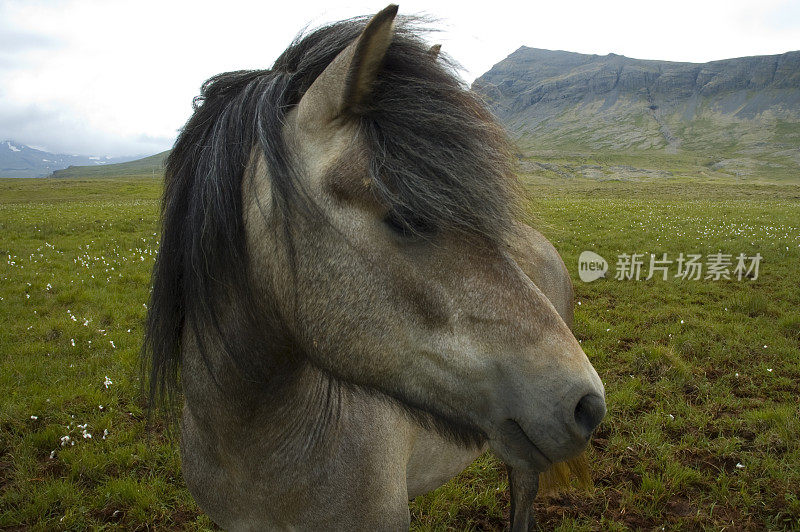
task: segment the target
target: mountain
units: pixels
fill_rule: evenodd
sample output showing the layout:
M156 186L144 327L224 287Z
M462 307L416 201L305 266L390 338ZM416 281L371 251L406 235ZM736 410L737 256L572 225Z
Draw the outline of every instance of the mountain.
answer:
M634 59L614 54L602 56L529 48L523 46L476 80L472 88L481 93L507 128L518 137L520 148L529 153L552 151L572 152L700 154L711 159L710 163L738 175L747 175L764 167L782 168L781 172L800 176L800 51L770 56L758 56L699 63L691 63Z
M71 166L67 168L53 172L49 177L58 178L108 177L133 176L145 176L150 175L159 176L163 175L164 167L164 163L170 152L169 150L155 155L122 163L99 166L95 165L89 166Z
M41 177L50 175L53 171L73 165L85 165L98 166L130 160L135 157L102 157L56 154L51 153L30 147L10 140L0 142L0 177Z

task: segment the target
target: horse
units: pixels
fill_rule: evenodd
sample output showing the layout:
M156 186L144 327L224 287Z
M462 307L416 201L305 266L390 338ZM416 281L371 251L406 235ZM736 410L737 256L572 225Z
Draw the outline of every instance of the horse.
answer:
M395 4L375 14L329 24L297 38L268 69L223 73L206 81L167 161L161 211L162 235L154 269L142 357L149 403L180 416L180 449L184 481L201 509L225 529L406 529L411 525L408 501L447 482L488 447L509 467L517 529L524 529L540 472L580 454L606 411L602 382L570 330L573 288L557 251L542 235L518 221L521 194L508 137L480 99L459 80L453 63L424 41L419 18L398 16Z

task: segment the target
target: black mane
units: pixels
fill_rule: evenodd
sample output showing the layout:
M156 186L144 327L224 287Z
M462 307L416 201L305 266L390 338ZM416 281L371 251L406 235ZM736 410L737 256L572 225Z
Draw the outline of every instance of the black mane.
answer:
M183 129L167 162L162 211L162 240L154 271L143 353L150 404L171 403L177 389L183 327L190 327L204 357L209 348L202 343L209 331L242 374L254 380L266 379L280 361L253 361L255 351L291 352L294 341L279 334L279 317L253 303L248 273L248 256L242 211L242 179L254 146L263 153L271 180L273 208L284 213L308 208L290 153L281 136L282 121L328 64L360 34L368 19L357 18L324 26L293 42L268 70L241 71L219 74L204 83L193 114ZM379 200L396 212L411 213L426 225L452 229L498 242L512 223L515 188L510 154L503 131L475 95L465 88L446 59L434 59L415 28L414 19L400 18L371 99L359 112L359 128L368 149L369 175ZM264 339L263 330L273 331Z

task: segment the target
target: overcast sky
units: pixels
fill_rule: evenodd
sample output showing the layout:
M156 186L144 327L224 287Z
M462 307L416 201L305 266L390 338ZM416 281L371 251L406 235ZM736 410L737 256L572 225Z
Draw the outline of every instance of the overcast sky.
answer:
M226 0L216 2L159 0L113 1L0 0L0 140L9 139L61 153L96 155L152 154L169 148L191 111L191 100L205 79L222 71L268 67L302 27L378 11L389 1L321 1L283 0L279 2ZM464 76L468 83L522 45L597 54L616 53L637 58L701 62L732 57L781 53L800 48L800 0L769 0L569 1L465 1L401 0L400 13L424 13L439 18L441 32L429 37L465 67Z

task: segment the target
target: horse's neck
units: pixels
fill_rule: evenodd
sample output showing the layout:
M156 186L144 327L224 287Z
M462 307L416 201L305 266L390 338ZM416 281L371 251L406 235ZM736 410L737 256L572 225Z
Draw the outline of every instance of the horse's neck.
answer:
M267 392L227 371L223 358L211 356L210 364L216 368L216 384L197 350L184 347L182 377L186 403L184 411L181 443L184 474L189 489L216 521L229 528L246 528L255 522L258 528L286 528L287 523L300 523L300 528L352 528L362 521L378 526L387 522L399 522L398 528L408 527L406 467L416 433L403 413L387 401L344 384L308 364L297 367L283 385Z
M242 374L225 355L212 349L206 351L204 357L193 341L185 341L183 354L182 379L187 408L198 428L230 453L241 454L257 453L263 457L280 455L284 463L309 459L325 452L325 447L340 431L340 426L347 415L344 397L348 392L339 382L308 364L301 363L283 368L284 374L268 376L268 380Z

